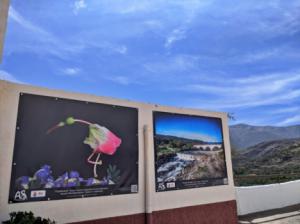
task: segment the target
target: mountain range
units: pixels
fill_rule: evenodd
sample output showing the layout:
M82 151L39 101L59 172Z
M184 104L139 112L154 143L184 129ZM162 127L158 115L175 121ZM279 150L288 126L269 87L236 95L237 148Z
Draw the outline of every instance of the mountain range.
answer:
M285 127L267 126L255 126L244 124L239 124L230 126L230 140L232 148L236 150L244 150L250 147L258 144L264 142L272 141L277 140L289 139L300 138L300 125L289 126Z
M246 176L247 178L235 178L235 184L238 186L245 186L261 184L268 184L300 179L300 125L285 127L263 126L254 126L242 124L230 126L230 137L232 149L232 154L233 168L235 176ZM247 177L249 174L252 178Z
M185 143L202 144L222 144L222 142L212 142L204 141L197 139L193 139L181 137L174 136L170 135L166 135L156 134L155 137L156 139L165 140L177 140L181 142L181 143Z

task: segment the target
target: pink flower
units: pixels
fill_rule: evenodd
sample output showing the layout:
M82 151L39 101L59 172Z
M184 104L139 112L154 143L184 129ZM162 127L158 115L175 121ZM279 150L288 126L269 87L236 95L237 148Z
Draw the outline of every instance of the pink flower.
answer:
M90 124L89 127L89 136L85 139L84 143L89 145L94 151L94 152L107 154L109 155L113 155L122 142L121 139L105 127L101 126L97 124Z
M101 126L97 124L93 124L87 121L80 119L76 119L72 117L68 117L65 121L61 122L49 129L48 128L47 134L49 134L53 131L57 129L66 125L72 125L76 123L80 123L86 125L88 125L89 129L89 136L85 138L84 143L89 145L93 150L93 151L89 157L87 158L87 162L94 165L94 178L98 178L97 171L97 166L102 164L102 161L100 159L101 152L102 153L109 155L113 155L121 144L122 140L105 127ZM97 155L96 160L92 160L92 158L96 153Z

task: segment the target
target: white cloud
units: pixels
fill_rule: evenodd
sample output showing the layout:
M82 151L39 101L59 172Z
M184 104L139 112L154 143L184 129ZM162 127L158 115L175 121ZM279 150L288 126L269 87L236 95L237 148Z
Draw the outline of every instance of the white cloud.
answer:
M79 11L87 7L86 2L85 4L85 0L76 0L74 3L73 10L73 12L76 16L79 12Z
M299 124L300 122L300 116L298 113L297 115L287 118L281 122L277 124L280 126L295 124Z
M173 72L177 72L186 71L190 69L192 69L196 67L199 60L197 56L183 55L174 55L176 56L172 56L165 58L161 59L160 61L148 62L144 64L145 69L153 73L157 73L161 76L162 74L167 75L172 75Z
M164 46L167 48L170 48L175 42L186 38L185 32L186 33L185 29L181 28L176 28L178 29L174 29L171 33L166 39Z
M24 83L22 82L16 78L16 77L9 73L3 70L0 70L0 80L4 80L17 83Z
M107 78L109 80L118 84L124 85L128 85L133 82L127 77L123 76L115 76Z
M286 91L286 89L289 85L293 85L300 80L300 71L295 73L287 73L268 75L256 76L247 78L235 79L227 81L224 79L222 84L208 84L204 83L200 84L192 84L181 87L180 89L190 92L198 92L207 93L215 95L230 96L238 95L239 97L243 96L252 97L265 95L269 95L283 91Z
M9 9L9 18L10 18L19 24L23 27L35 33L39 33L39 34L47 36L50 35L48 32L37 26L33 24L29 21L27 20L17 12L14 8L10 6Z
M212 109L245 108L262 106L267 105L274 105L283 104L297 100L300 96L300 90L296 87L300 80L300 72L288 72L290 73L273 74L249 77L248 78L223 80L213 84L213 82L207 82L185 85L178 88L177 89L182 91L210 95L209 102L206 102L194 99L192 102L198 102L196 107L204 107Z
M66 37L63 40L52 34L52 33L33 23L29 20L25 18L18 12L12 7L10 7L9 12L9 18L18 24L24 29L29 31L28 35L24 37L21 44L17 43L9 48L8 51L27 52L31 52L42 55L47 54L53 55L62 59L67 59L76 54L81 53L85 49L90 47L99 48L111 52L121 54L126 54L128 50L127 46L114 44L106 41L102 42L98 40L97 41L86 38L75 38L71 39L72 41ZM82 3L78 3L79 5Z
M187 16L191 16L200 8L205 7L213 2L213 0L184 0L186 1L178 0L120 0L116 1L106 0L99 1L94 1L93 7L100 7L104 13L126 14L156 12L161 12L165 13L167 9L168 10L176 9L180 9L181 12Z
M251 51L253 52L248 52L244 54L239 54L235 56L229 57L226 60L227 62L237 64L254 64L258 62L265 62L266 60L270 61L271 60L278 60L283 58L288 59L298 59L300 56L299 52L296 52L294 48L290 46L287 41L287 43L282 45L278 47L272 47L268 49L255 49Z
M121 46L117 46L113 48L115 51L121 54L126 54L128 49L127 48L127 47L123 45Z
M283 76L283 79L285 76L281 74L263 74L265 75L253 76L252 76L244 78L234 79L233 81L240 84L252 84L265 82L275 80Z
M103 76L103 79L113 82L120 85L126 86L134 84L137 85L144 85L144 82L142 82L137 79L137 77L133 76L128 76L120 75L112 76L106 75L108 76Z
M153 29L159 29L163 28L163 23L161 21L157 20L147 20L142 23L142 24L147 27Z
M126 55L128 51L128 47L126 45L120 44L116 44L111 42L105 41L99 41L98 39L90 38L79 38L81 39L77 41L78 45L84 46L84 48L97 48L106 53L114 53L124 55Z
M276 109L269 112L272 114L284 114L289 113L300 112L300 107L286 107L278 109Z
M80 45L72 43L72 44L67 43L61 40L51 33L37 25L25 18L11 6L9 9L9 18L18 24L26 30L30 31L30 35L26 36L26 38L24 34L24 39L21 45L17 44L11 47L13 51L30 51L37 54L50 54L58 57L64 59L70 54L77 53L81 51L83 47Z
M253 53L248 54L244 56L241 56L235 60L239 60L240 63L253 63L259 61L265 60L271 58L273 58L277 56L283 56L279 54L281 53L280 49L270 49L272 50L261 51Z
M214 100L210 99L209 101L197 100L196 99L192 100L194 102L192 106L199 108L204 108L216 110L222 110L227 109L225 110L234 109L242 109L261 106L276 105L286 104L288 102L293 101L299 98L300 96L300 90L290 90L292 91L287 91L284 93L279 94L271 96L264 96L266 95L257 96L256 98L248 97L241 97L238 95L230 97L226 97L226 98L219 97Z
M121 7L115 7L117 8L119 13L124 14L134 13L143 11L152 10L151 3L151 1L145 1L139 0L141 1L135 1L132 3L126 4Z
M291 8L283 9L285 8L280 8L277 12L278 17L276 17L271 20L267 18L261 19L263 18L257 18L257 23L256 21L255 26L251 26L250 29L258 33L266 35L266 37L272 37L282 35L293 35L297 32L299 32L299 24L300 26L299 18L299 14L296 6L294 10L291 6Z
M76 67L71 67L73 68L69 67L71 68L66 68L62 70L63 73L68 76L77 76L80 71L81 71L80 69Z
M186 34L190 26L193 22L197 14L203 10L208 6L212 4L213 0L201 0L203 1L195 0L190 0L186 1L173 1L173 4L177 7L181 9L182 14L179 15L184 18L182 18L182 20L177 28L173 29L166 38L164 46L166 48L170 48L178 41L182 40L186 38Z
M227 100L223 100L218 103L218 107L221 108L244 108L261 106L272 105L285 104L285 103L299 98L300 96L300 90L293 90L291 91L287 91L283 93L272 96L264 96L262 95L258 97L253 99L249 98L243 98L237 99L239 98L238 96L232 101Z

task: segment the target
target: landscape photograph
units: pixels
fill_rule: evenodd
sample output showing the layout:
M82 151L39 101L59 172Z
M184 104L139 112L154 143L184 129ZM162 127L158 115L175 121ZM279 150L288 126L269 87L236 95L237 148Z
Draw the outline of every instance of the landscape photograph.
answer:
M230 135L232 154L234 176L236 186L247 186L269 184L279 183L296 180L300 178L300 125L280 126L258 126L246 124L238 124L230 126Z
M215 118L166 113L160 112L154 112L155 141L156 186L158 191L187 188L191 188L224 184L227 184L227 177L221 119Z

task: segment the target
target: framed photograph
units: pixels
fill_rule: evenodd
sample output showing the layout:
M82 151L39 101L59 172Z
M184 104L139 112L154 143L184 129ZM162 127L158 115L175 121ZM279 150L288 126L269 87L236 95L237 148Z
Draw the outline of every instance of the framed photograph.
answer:
M19 104L16 128L14 151L10 186L9 203L78 198L133 193L138 193L138 110L135 108L73 100L21 93L19 99Z
M161 112L153 112L154 137L155 153L155 172L156 190L157 192L183 189L204 187L228 184L223 135L222 122L221 118L199 116Z

